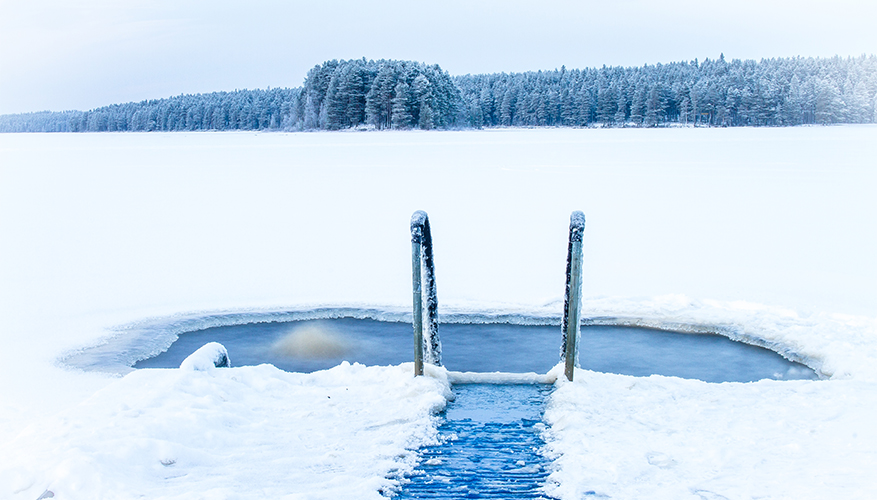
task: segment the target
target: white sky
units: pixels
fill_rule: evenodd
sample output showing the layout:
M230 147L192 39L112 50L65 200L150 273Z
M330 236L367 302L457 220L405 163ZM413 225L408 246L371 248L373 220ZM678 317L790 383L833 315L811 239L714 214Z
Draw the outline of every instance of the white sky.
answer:
M764 0L598 0L506 0L378 1L312 0L307 2L272 0L231 1L219 0L0 0L0 113L91 108L113 103L239 88L292 87L301 85L308 68L331 58L408 59L438 64L453 75L460 74L616 65L626 66L718 57L723 51L726 58L757 59L764 57L856 55L877 53L877 0L788 1Z

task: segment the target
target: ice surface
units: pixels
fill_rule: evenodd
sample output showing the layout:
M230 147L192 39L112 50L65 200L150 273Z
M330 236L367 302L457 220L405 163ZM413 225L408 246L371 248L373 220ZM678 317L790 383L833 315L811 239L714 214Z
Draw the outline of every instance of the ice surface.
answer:
M0 322L5 355L0 371L0 497L32 500L48 488L64 498L132 498L145 491L153 499L203 491L204 496L250 498L287 495L360 499L387 483L377 478L410 459L375 454L417 445L428 428L428 411L441 401L441 386L417 387L392 375L363 376L351 367L322 376L283 375L264 366L195 372L149 370L121 376L66 369L58 359L101 342L127 338L125 329L176 318L227 318L345 306L385 314L411 314L410 213L421 208L429 213L441 286L441 318L469 314L530 319L561 316L569 213L580 209L589 217L584 242L582 317L656 326L681 325L720 330L804 361L830 380L715 385L665 378L578 374L576 384L561 387L549 409L559 495L568 498L591 491L623 498L874 497L877 441L872 423L877 389L877 203L877 127L871 126L785 128L589 130L562 129L363 133L0 134ZM399 417L409 421L377 440L342 439L389 424ZM371 401L333 401L324 387L337 382ZM160 349L177 335L172 331L138 350ZM404 402L420 390L424 402L413 416ZM360 408L387 408L385 417L355 417ZM275 431L285 436L281 451L261 452L276 443ZM367 464L349 477L344 463ZM338 220L351 221L339 238Z

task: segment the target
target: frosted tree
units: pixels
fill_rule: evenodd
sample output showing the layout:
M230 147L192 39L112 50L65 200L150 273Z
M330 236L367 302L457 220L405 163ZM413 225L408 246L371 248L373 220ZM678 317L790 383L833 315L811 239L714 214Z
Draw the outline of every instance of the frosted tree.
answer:
M87 111L32 113L0 116L0 132L103 131L246 130L345 128L368 122L377 128L410 127L584 125L600 122L609 125L626 122L655 126L674 121L708 126L828 124L874 122L877 111L877 55L850 58L796 58L749 61L717 59L628 68L597 68L451 77L438 66L408 61L332 60L310 69L301 88L246 90L190 95L111 105ZM395 92L401 83L409 87L403 94Z
M804 123L802 91L800 81L797 75L793 75L789 83L789 88L783 103L783 123L789 125L798 125Z
M367 123L371 124L380 129L387 128L391 126L392 102L396 78L392 64L381 64L370 90L367 92L365 110Z
M365 116L366 98L368 90L368 72L364 66L358 61L348 72L347 75L345 88L347 93L346 123L350 126L356 126L365 122Z
M420 107L418 125L420 129L426 130L430 130L435 128L432 109L427 102Z
M658 85L652 87L646 98L645 109L643 121L646 126L656 126L663 117L664 109L665 104L663 100Z
M503 95L503 98L500 105L500 124L506 126L511 125L514 117L514 110L516 103L516 97L515 88L513 87L506 90Z
M615 108L617 101L614 97L614 89L607 85L606 80L601 78L598 82L597 93L597 119L604 124L608 125L614 120Z
M849 84L852 89L848 98L849 105L848 106L849 110L847 120L848 122L857 123L864 123L869 122L871 113L869 103L869 98L866 83L860 79L855 85Z
M620 91L616 106L616 112L614 116L614 122L620 125L624 125L627 117L627 101L623 94Z
M815 117L818 123L823 124L829 124L837 122L842 115L843 105L839 92L834 82L827 79L822 79L819 84L817 91Z
M391 127L397 129L402 129L411 128L413 117L409 107L409 100L410 86L403 82L401 82L396 85L392 102Z

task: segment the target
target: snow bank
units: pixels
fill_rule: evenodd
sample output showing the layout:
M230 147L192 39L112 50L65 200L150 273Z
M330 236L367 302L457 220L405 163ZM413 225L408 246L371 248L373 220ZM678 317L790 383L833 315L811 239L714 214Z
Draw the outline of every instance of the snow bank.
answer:
M415 466L417 447L437 442L436 419L450 394L445 371L430 366L426 376L413 378L413 363L385 368L344 364L330 370L308 374L285 373L269 365L207 370L138 370L114 382L75 407L37 421L0 449L0 457L15 457L14 461L4 459L0 468L0 497L33 500L46 490L64 499L137 498L164 499L212 498L382 498L379 492L397 489L401 477ZM198 358L212 363L215 346L209 346L209 351L199 350Z
M877 404L877 318L825 313L805 314L786 308L736 301L694 300L678 294L648 299L593 298L585 301L586 323L635 325L680 331L719 333L736 340L766 347L811 367L829 380L710 384L694 380L656 376L641 378L577 370L574 383L567 382L559 365L547 375L558 379L544 417L548 427L545 452L554 462L546 492L564 500L587 498L706 500L742 498L874 498L877 487L871 476L877 465L877 428L870 423Z
M560 377L544 417L549 426L545 453L554 460L546 491L563 500L589 498L695 500L766 498L824 499L829 498L867 499L877 494L872 472L877 469L877 428L873 424L873 410L877 405L877 383L870 381L799 381L710 384L693 380L656 376L641 378L582 371L576 371L574 384Z

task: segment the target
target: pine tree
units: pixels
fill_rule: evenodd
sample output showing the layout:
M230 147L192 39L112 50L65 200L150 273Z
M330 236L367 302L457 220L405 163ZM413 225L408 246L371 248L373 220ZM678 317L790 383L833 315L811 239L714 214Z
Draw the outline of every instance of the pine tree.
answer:
M623 95L620 93L617 101L616 108L616 112L614 116L614 122L620 126L623 126L626 120L627 114L627 102Z
M346 83L346 75L348 72L339 67L334 73L330 81L324 101L326 116L321 128L332 130L344 128L348 126L347 118L348 98Z
M650 127L655 126L662 120L665 107L658 85L654 85L651 89L648 94L645 105L644 122L645 125Z
M427 103L425 103L420 107L419 114L419 121L418 125L420 129L427 130L432 130L434 126L433 114L431 106Z
M614 120L615 108L617 100L614 96L614 89L606 83L605 79L601 78L598 82L597 93L597 120L601 122L605 125L609 125Z
M505 91L500 107L500 124L506 126L511 125L514 117L514 110L516 102L516 94L513 87Z
M316 97L310 94L306 94L306 102L304 116L303 128L306 130L311 130L319 128L319 115L320 109L316 102Z
M367 70L358 62L349 72L347 76L346 86L347 94L347 111L346 122L349 126L354 127L365 122L365 114L367 86Z
M391 124L394 129L406 129L411 127L413 120L412 114L409 109L409 100L410 86L403 82L401 82L396 85L394 92L394 96L392 100L392 107Z
M391 124L392 105L396 76L392 65L388 62L382 62L378 71L375 79L366 97L366 121L371 124L380 129L389 128Z
M797 75L793 75L789 84L789 88L783 103L783 123L787 125L798 125L804 123L803 118L803 107L800 80Z
M641 80L637 86L631 103L630 116L630 121L639 126L643 124L644 114L646 89Z
M817 122L821 124L831 124L840 121L843 104L841 100L839 91L834 83L827 79L823 79L818 86L817 92L815 117Z
M690 107L690 102L688 97L684 97L680 105L679 122L683 124L688 124L690 115L691 114Z

